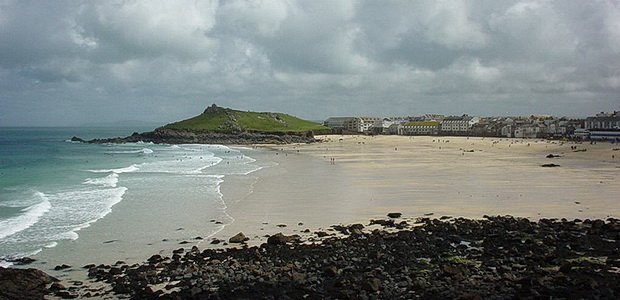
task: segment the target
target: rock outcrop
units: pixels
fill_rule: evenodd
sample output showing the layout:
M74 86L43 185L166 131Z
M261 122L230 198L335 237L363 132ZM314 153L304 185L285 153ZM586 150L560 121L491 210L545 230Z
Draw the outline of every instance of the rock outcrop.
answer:
M260 132L248 131L237 133L230 133L204 130L204 131L197 130L175 129L161 127L149 132L140 133L134 132L131 136L102 139L97 139L86 141L89 143L121 143L150 142L158 144L221 144L232 145L265 144L311 143L316 141L312 132ZM82 139L74 137L72 140L80 141Z
M201 252L197 248L169 257L158 257L140 265L106 266L90 267L89 276L112 286L113 291L123 297L138 299L381 299L617 299L620 294L620 258L618 251L620 244L620 220L558 220L542 219L536 222L524 218L502 217L488 217L484 220L419 218L402 224L405 229L395 232L380 229L341 237L327 237L318 244L299 243L280 234L273 235L271 240L259 247L205 250Z
M51 292L48 288L51 284L59 280L37 269L20 269L4 268L0 267L0 299L44 299L45 296Z

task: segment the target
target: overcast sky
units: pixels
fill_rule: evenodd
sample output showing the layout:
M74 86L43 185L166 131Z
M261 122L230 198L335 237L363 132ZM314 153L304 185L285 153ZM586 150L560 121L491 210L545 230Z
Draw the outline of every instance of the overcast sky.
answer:
M620 0L542 0L520 1L495 0L337 1L258 1L189 1L96 1L0 0L0 126L63 125L130 120L150 121L162 124L196 115L212 103L242 110L282 112L313 120L321 120L331 116L411 116L427 113L513 116L537 114L583 118L601 111L620 110Z

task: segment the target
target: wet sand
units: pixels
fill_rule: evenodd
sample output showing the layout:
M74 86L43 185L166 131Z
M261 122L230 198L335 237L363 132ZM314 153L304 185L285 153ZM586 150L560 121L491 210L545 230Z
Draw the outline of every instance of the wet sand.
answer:
M620 205L617 200L620 189L620 151L613 151L619 146L609 143L579 144L545 140L467 137L343 136L319 136L323 143L274 146L263 146L266 150L258 160L269 160L278 165L261 171L250 192L240 197L235 195L235 185L229 182L222 186L229 214L236 220L215 236L224 241L238 232L243 232L255 243L264 242L264 235L280 232L287 234L297 233L306 228L314 230L336 224L367 223L369 219L382 218L389 212L400 212L407 217L433 216L438 217L445 215L480 219L483 215L511 215L536 220L541 218L594 219L620 216ZM550 163L560 167L540 167ZM553 158L545 158L549 154L560 156Z
M86 263L112 264L118 259L131 263L145 260L153 254L170 255L173 249L197 246L202 249L228 247L227 243L211 244L213 238L225 241L240 231L249 237L248 245L256 245L266 241L266 236L277 233L305 235L304 229L329 231L331 225L360 223L367 225L370 219L384 218L388 212L401 212L404 218L452 216L478 219L486 215L511 215L536 220L541 218L594 219L620 216L620 205L617 201L620 190L620 151L611 150L619 146L607 143L578 144L533 140L455 137L353 136L321 136L323 143L269 146L241 150L247 155L256 159L263 169L245 176L227 177L221 187L228 218L220 220L227 226L210 238L200 233L200 223L210 227L213 217L192 218L200 212L184 212L192 219L189 227L184 219L150 220L146 215L143 223L145 232L164 221L171 230L166 241L154 238L140 242L145 246L132 250L131 254L118 251L121 241L101 244L99 249L85 249L76 260L75 253L56 254L71 248L59 247L44 251L46 257L61 257L57 261L47 260L47 265L32 265L48 272L57 264L72 263L75 268L51 274L65 280L85 280L86 271L79 268ZM84 238L91 232L108 232L121 218L133 218L128 202L122 203L107 218L84 230ZM553 168L540 167L549 163L561 165ZM194 240L193 236L204 236L205 240ZM184 231L173 231L178 227L185 227ZM561 157L546 158L550 153ZM101 241L100 233L94 237Z

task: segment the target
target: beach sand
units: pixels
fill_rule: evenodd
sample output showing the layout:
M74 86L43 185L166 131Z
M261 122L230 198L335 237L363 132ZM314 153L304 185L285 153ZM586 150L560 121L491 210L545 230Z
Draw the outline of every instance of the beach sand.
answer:
M543 140L469 137L343 136L332 135L318 137L323 143L270 146L261 147L269 151L258 154L266 156L257 158L273 161L277 165L261 171L250 192L239 195L233 182L224 183L222 190L228 207L227 213L236 220L214 236L224 241L240 231L257 243L264 242L266 235L282 232L286 234L299 233L306 228L313 230L328 228L332 224L368 223L369 219L384 218L388 212L401 212L403 217L444 216L479 218L485 215L511 215L536 220L541 218L594 219L620 216L620 204L617 200L620 193L620 151L613 151L618 146L608 143L582 144ZM552 163L560 167L540 167ZM560 157L545 158L550 154Z
M256 245L265 242L268 235L279 233L311 236L317 231L331 232L330 225L360 223L367 225L370 219L386 218L386 213L399 212L406 218L451 216L456 217L481 218L485 215L511 215L536 220L542 218L595 218L620 217L620 205L617 200L620 192L620 151L611 150L618 146L603 142L595 145L566 143L555 141L464 137L346 136L331 135L318 137L322 143L259 146L255 149L242 148L242 153L256 159L258 164L264 168L251 174L227 177L220 187L228 216L220 218L192 210L191 201L183 206L183 199L168 203L166 207L154 206L152 215L133 216L132 201L124 201L115 206L112 214L80 232L80 239L42 252L38 257L44 265L32 265L64 280L85 280L87 272L79 267L89 263L111 264L120 259L130 264L143 261L155 253L169 256L174 249L196 246L202 249L228 247L227 243L211 244L212 238L225 241L241 231L249 238L248 245ZM212 226L212 221L221 221L225 228L208 238L200 226ZM74 265L72 269L58 272L52 271L53 267L64 263ZM169 231L149 236L153 229ZM553 168L540 167L549 163L561 165ZM127 228L126 220L131 220L136 228ZM204 236L205 240L194 240L194 236ZM555 158L545 158L549 154L560 155ZM178 194L171 192L171 200ZM115 242L100 243L109 239Z

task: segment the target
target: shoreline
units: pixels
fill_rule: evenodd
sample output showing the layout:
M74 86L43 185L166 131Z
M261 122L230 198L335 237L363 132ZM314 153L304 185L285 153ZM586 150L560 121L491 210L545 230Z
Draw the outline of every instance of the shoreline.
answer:
M554 218L604 219L620 215L620 210L612 192L620 190L618 169L620 157L611 160L612 144L591 145L534 140L452 137L338 136L323 136L324 143L267 146L255 145L259 149L236 148L266 166L250 175L227 178L220 187L227 214L235 220L213 235L221 243L211 244L212 239L193 241L186 245L173 243L163 248L161 244L144 250L149 256L153 254L170 255L174 249L197 245L199 249L225 249L236 246L229 243L227 239L242 231L249 239L247 246L264 244L268 236L277 234L309 236L302 231L334 233L332 225L367 224L369 219L382 218L389 212L398 212L409 218L450 216L479 219L486 215L512 215L531 219ZM87 271L76 265L72 270L50 273L72 280L84 280ZM541 168L542 163L558 163L560 168ZM573 145L588 151L573 152ZM42 269L47 272L54 265L42 265ZM545 158L549 154L562 156L555 158Z
M36 289L28 289L36 300L47 294L58 298L137 299L249 299L281 296L294 299L310 297L325 299L409 299L413 298L436 299L456 299L467 295L467 299L560 298L571 297L605 299L615 299L620 292L620 260L618 256L620 220L611 218L604 220L571 220L541 219L535 222L528 219L508 216L485 216L479 220L445 217L439 218L411 218L391 213L387 218L372 220L369 225L332 226L332 233L315 232L304 237L275 234L260 245L201 250L196 247L179 249L168 256L156 254L141 263L131 265L121 262L110 265L87 265L89 282L66 286L33 269L23 270L22 275L35 277L32 281L41 282ZM24 295L12 294L14 286L7 290L0 290L0 295Z

